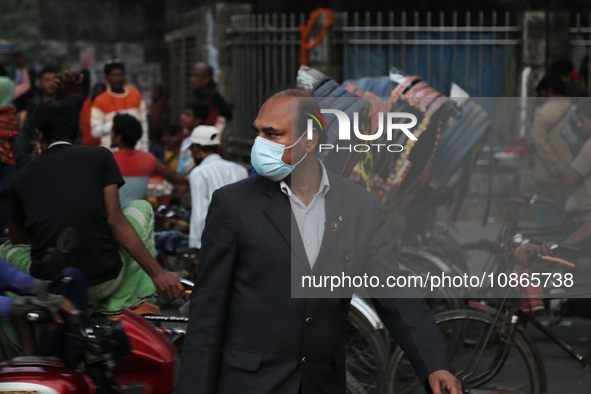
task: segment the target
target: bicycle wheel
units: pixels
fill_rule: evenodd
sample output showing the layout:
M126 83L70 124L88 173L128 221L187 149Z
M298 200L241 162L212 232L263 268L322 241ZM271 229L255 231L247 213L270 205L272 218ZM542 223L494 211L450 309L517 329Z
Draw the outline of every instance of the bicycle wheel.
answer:
M384 343L381 335L363 315L362 313L353 307L351 307L349 312L347 325L345 333L346 365L346 369L348 374L352 375L364 390L366 393L378 392L381 381L386 368L389 355L388 345Z
M346 374L346 393L349 394L365 394L367 393L362 384L356 379L348 371Z
M464 305L462 300L456 289L441 287L436 289L432 292L426 288L423 291L424 296L427 303L434 314L439 313L444 311L462 309ZM406 254L397 256L399 266L401 269L410 271L425 278L426 278L429 272L431 274L440 272L440 268L435 266L432 262L418 255Z
M544 366L537 349L527 334L520 328L516 326L511 339L507 335L509 325L500 323L493 329L488 339L487 334L493 324L494 316L477 311L461 310L442 313L436 316L436 322L447 343L453 370L461 381L466 392L480 392L538 394L546 394L546 378ZM409 360L399 348L392 357L386 378L387 393L400 394L423 393L423 389L418 379L412 370ZM481 350L483 354L478 358Z

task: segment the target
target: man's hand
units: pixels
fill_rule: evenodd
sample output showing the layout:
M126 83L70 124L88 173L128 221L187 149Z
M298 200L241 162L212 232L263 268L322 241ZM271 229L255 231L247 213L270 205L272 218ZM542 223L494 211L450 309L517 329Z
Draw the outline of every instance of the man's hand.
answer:
M24 320L29 312L38 311L47 311L54 322L60 323L64 322L60 315L60 311L66 312L68 314L76 317L79 313L71 302L63 296L49 293L44 293L34 296L28 296L16 297L12 299L12 316Z
M185 291L180 281L180 277L177 273L173 272L169 272L162 270L161 272L152 278L154 284L157 288L163 295L166 300L170 300L180 298L185 295Z
M538 256L550 256L552 253L552 246L556 244L552 242L549 243L545 243L539 247L538 252Z
M434 394L442 394L442 389L447 390L451 394L462 394L462 388L461 384L457 378L453 374L446 370L439 370L434 372L429 375L428 380L430 386Z
M59 87L64 91L66 95L77 97L83 97L83 89L82 87L83 75L78 73L74 71L65 71L62 76L58 74L56 79Z
M60 306L60 310L72 316L78 316L79 312L71 301L66 298L65 298L61 301ZM57 322L58 323L63 323L63 320L59 313L54 313L52 316L53 320Z

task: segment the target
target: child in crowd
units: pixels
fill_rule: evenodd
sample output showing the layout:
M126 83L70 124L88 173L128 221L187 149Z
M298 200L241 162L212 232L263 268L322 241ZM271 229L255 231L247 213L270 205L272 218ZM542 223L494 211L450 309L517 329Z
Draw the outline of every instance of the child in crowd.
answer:
M164 125L162 128L161 140L164 147L164 164L172 170L176 171L178 165L179 157L179 148L178 137L180 130L179 126L173 125Z

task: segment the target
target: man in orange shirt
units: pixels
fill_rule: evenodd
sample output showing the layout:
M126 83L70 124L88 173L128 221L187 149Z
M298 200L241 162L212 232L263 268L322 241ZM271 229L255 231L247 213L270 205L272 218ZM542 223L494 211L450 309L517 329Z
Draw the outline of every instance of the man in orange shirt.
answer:
M128 114L136 118L142 126L143 133L137 147L139 149L147 152L149 147L147 115L146 106L140 93L137 89L126 84L125 65L118 59L113 59L105 62L104 70L106 79L108 83L108 87L107 91L101 94L94 100L91 111L91 133L93 137L101 139L101 145L109 148L111 147L110 134L112 127L112 122L115 115L119 113L123 113Z

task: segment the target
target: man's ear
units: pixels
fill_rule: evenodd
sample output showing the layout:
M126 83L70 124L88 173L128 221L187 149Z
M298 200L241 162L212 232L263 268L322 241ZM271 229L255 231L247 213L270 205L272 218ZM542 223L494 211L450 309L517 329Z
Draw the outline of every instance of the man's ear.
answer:
M306 141L305 146L306 152L310 153L311 152L315 150L317 150L319 142L319 131L317 128L313 128L313 135L311 140L307 137L308 132L306 130L304 138Z

